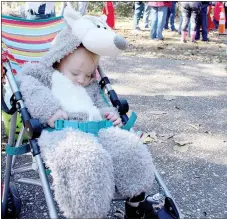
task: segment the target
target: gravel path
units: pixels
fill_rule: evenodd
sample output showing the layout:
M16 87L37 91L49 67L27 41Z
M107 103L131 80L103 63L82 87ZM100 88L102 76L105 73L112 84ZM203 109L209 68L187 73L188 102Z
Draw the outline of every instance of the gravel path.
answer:
M227 218L227 211L226 207L227 199L227 108L227 75L224 69L224 64L204 64L196 61L160 59L143 55L132 56L126 55L118 57L115 61L109 58L103 58L103 69L108 75L114 87L119 95L126 98L130 104L130 108L138 114L137 128L151 133L153 140L148 146L153 156L156 165L163 177L172 195L173 195L185 218ZM19 191L21 195L23 207L20 219L49 218L42 189L36 186L19 185ZM117 207L121 207L122 203L116 202L112 204L111 212L107 218L112 218L113 213ZM23 155L17 162L28 162L29 158ZM27 173L23 175L34 177L38 176L33 173ZM2 172L4 169L4 163L2 161ZM179 147L179 144L184 144L184 146ZM174 145L177 145L173 150Z

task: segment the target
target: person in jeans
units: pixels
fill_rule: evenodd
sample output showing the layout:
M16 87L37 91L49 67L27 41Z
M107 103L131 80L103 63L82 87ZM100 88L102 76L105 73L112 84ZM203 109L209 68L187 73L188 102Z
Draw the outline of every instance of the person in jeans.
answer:
M148 29L150 26L150 18L151 6L147 3L145 4L144 17L144 21L145 29Z
M200 26L202 26L202 41L208 41L208 20L207 13L208 7L210 3L211 2L202 2L201 9L199 16L197 29L196 32L195 40L199 40L200 38Z
M162 32L165 24L167 13L168 6L169 7L171 7L171 2L148 2L148 3L151 7L151 30L150 35L151 39L163 40L163 37Z
M171 31L177 31L175 27L174 20L175 22L176 10L176 1L172 1L172 6L168 8L167 13L166 21L165 25L165 29L169 29L168 24L170 19Z
M182 42L186 42L187 33L187 29L191 18L191 41L194 42L195 42L196 29L197 29L198 24L198 20L201 6L201 2L181 2L182 13L183 19L181 36L181 40Z
M136 30L140 30L139 24L139 20L140 20L144 11L144 3L141 1L137 1L136 3L135 1L135 7L134 5L135 9L134 12L133 25L133 29Z

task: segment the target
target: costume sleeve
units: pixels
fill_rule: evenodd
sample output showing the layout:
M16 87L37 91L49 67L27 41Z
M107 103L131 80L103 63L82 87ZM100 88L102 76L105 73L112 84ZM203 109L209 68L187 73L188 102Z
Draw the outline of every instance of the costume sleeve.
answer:
M43 85L40 81L32 76L28 75L20 75L18 78L19 87L22 94L25 105L28 109L29 112L33 118L35 118L39 119L42 124L46 124L49 118L57 112L57 110L61 109L61 107L59 101L51 94L51 90L47 87ZM89 117L87 113L71 113L67 112L70 121L71 120L84 121L88 121Z
M24 102L27 109L30 114L33 118L39 119L42 124L46 124L49 118L54 114L55 114L58 109L60 109L60 105L59 103L54 97L51 93L50 89L42 84L39 80L34 77L30 75L21 74L17 76L17 78L18 84L23 97Z

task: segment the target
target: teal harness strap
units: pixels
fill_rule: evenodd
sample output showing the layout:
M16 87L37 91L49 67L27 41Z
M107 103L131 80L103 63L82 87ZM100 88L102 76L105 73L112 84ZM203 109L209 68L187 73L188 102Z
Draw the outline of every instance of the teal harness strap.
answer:
M85 122L81 122L66 120L57 120L55 123L55 128L53 129L49 127L44 130L46 130L50 132L55 131L59 131L65 128L69 128L78 129L84 132L89 133L96 135L97 135L100 129L112 127L113 126L113 122L112 121L104 120L96 122L95 121ZM133 111L128 121L122 128L122 129L127 130L129 131L134 125L136 121L137 117L136 113L134 112Z
M87 122L79 122L67 120L57 120L55 123L55 129L46 128L47 131L52 131L57 130L55 131L61 130L65 128L70 127L74 129L78 129L84 132L89 133L96 135L97 135L100 129L112 127L113 126L113 122L111 121L104 120L96 122L95 121Z
M133 111L128 121L125 125L125 126L122 127L122 129L127 130L129 131L134 125L136 121L137 117L136 113L134 112Z
M7 145L6 148L6 154L9 155L21 155L27 153L31 151L30 145L28 144L24 145L18 147L14 147Z

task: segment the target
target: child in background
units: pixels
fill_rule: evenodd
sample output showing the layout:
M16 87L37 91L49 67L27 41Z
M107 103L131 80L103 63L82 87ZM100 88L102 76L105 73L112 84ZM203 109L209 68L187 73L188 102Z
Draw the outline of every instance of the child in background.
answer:
M107 17L107 21L106 21L109 27L111 27L113 30L115 27L115 20L114 9L113 2L106 2L104 3L103 14L105 14Z

